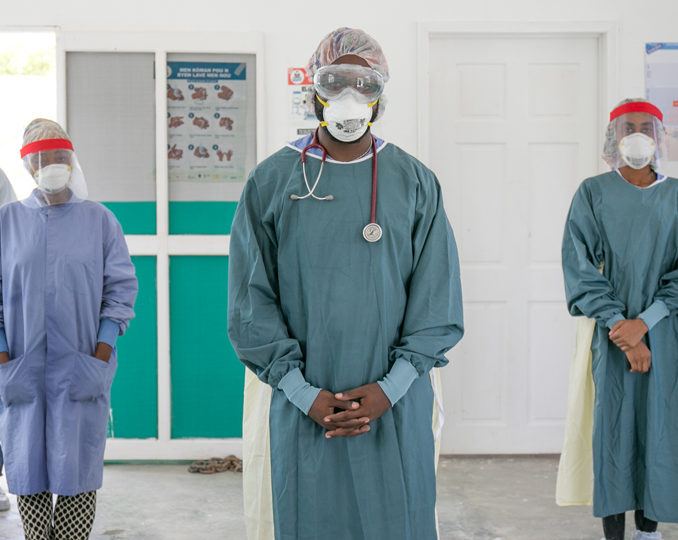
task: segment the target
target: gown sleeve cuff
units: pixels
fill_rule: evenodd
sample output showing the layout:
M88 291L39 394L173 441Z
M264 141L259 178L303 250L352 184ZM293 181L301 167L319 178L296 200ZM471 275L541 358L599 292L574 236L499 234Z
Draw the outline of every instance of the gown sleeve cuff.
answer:
M655 300L652 305L640 314L638 318L644 321L650 331L657 323L670 314L666 304L660 300Z
M609 329L613 328L615 324L626 319L619 313L612 316L612 317L607 320L606 325Z
M5 352L9 352L5 329L4 328L0 328L0 353Z
M410 362L402 358L398 358L394 363L389 372L382 380L378 381L378 383L390 401L392 406L396 404L406 393L411 385L418 377L418 372Z
M101 318L97 339L97 342L105 343L114 348L120 331L120 325L111 319L107 318Z
M289 401L307 415L316 398L320 392L320 389L310 385L305 379L299 368L295 369L287 373L281 380L278 385L278 389L282 390Z

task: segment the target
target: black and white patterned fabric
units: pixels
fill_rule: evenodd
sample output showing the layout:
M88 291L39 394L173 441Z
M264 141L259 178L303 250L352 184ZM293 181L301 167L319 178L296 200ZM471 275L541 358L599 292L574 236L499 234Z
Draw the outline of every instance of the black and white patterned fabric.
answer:
M96 492L89 492L72 496L58 496L55 507L52 506L52 494L46 493L35 495L17 497L26 540L88 540L94 521L96 509Z
M20 496L17 497L18 507L24 530L25 540L53 540L52 515L52 494L47 492L34 495Z
M58 496L54 511L54 536L55 540L87 540L91 532L95 516L96 508L96 492L95 491L72 496Z

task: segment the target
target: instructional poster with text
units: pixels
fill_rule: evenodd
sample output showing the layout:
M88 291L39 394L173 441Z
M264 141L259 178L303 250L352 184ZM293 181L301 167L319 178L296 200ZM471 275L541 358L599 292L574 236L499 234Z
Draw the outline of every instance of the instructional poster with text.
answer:
M672 176L678 176L678 43L646 43L645 67L646 97L663 111L664 119L664 125L667 131L666 152L663 172Z
M170 182L220 183L244 181L247 144L247 95L246 90L247 72L245 63L187 62L167 62L168 140L168 162Z

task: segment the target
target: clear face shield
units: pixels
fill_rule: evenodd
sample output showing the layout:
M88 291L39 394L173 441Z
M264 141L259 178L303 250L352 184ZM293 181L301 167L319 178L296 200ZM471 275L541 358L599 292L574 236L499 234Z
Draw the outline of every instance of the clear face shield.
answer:
M655 106L647 102L640 101L623 104L612 111L607 131L603 158L613 170L626 166L639 170L649 166L657 172L664 154L665 130L662 123L662 114Z
M71 143L65 139L47 139L27 144L22 148L21 155L26 169L33 179L45 203L52 204L81 201L87 197L87 188L84 176Z

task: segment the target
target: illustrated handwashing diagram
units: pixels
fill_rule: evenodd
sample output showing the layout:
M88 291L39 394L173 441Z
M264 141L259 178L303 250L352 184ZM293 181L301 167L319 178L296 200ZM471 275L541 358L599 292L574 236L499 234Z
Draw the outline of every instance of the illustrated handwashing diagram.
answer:
M247 143L246 129L248 116L247 67L246 63L189 62L169 61L167 73L167 85L168 115L167 119L169 172L170 182L186 182L211 183L243 181Z

